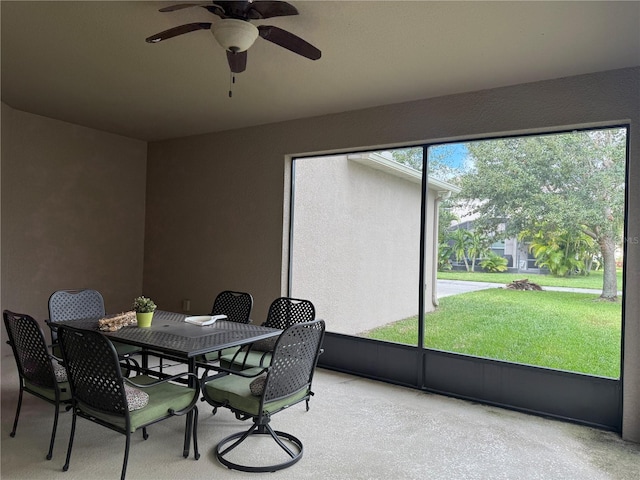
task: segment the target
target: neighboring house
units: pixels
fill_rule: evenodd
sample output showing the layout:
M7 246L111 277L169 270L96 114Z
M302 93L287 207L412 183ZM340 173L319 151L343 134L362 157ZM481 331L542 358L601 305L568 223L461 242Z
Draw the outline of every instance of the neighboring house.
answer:
M536 259L533 253L529 249L530 243L526 242L521 242L515 237L511 237L506 239L497 241L490 245L490 249L492 252L507 259L507 263L508 271L512 273L540 273L548 270L539 268L536 264ZM464 219L463 221L451 225L450 230L463 229L473 232L473 225L474 221L469 219ZM463 260L456 260L454 255L450 259L454 270L463 270L466 268ZM480 269L479 265L480 259L476 259L476 272ZM504 224L500 224L499 230L504 230Z
M293 213L293 230L291 284L293 296L312 299L319 317L330 319L329 326L333 332L357 334L375 327L416 315L418 311L416 290L419 284L421 198L422 172L393 161L390 151L296 159ZM435 179L429 179L425 218L426 248L425 311L435 310L436 284L438 207L441 199L459 191L457 187Z

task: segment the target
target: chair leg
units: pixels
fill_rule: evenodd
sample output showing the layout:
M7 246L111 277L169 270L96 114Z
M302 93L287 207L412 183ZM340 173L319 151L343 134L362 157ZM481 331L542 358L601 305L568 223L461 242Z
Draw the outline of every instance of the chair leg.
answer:
M200 458L200 454L198 449L197 436L198 414L198 410L197 405L194 409L193 430L194 457L196 461Z
M147 431L146 427L143 427L143 439L146 440L147 440L149 436Z
M136 358L130 357L131 360L133 364L134 364L138 371L138 373L141 373L141 367L140 363L135 359Z
M197 461L200 456L198 449L197 440L198 407L194 405L191 411L186 414L185 427L184 439L183 448L183 457L186 458L189 456L191 439L193 438L194 446L194 457Z
M129 452L130 444L130 436L131 438L130 432L127 431L126 436L126 440L125 451L122 470L121 475L121 480L125 480L126 473L128 461Z
M73 413L71 429L70 436L67 453L65 463L63 467L63 471L67 471L69 467L70 462L70 458L73 444L74 437L76 424L76 412L74 411Z
M250 435L256 430L258 426L254 424L243 434L235 434L226 438L230 440L234 438L238 438L238 440L218 454L221 456L225 455L236 447L241 443ZM220 448L225 442L223 439L218 445Z
M127 359L126 359L128 364L133 364L133 366L130 370L130 371L134 371L138 374L142 373L141 372L141 368L139 363L135 359L131 357L127 357Z
M122 369L123 377L130 377L132 372L141 373L141 368L139 364L136 360L129 356L121 357L121 360L125 361L126 367Z
M216 456L219 462L231 469L249 472L274 472L288 467L296 463L302 458L303 452L303 445L299 439L285 432L275 431L268 425L258 425L254 424L249 430L231 435L221 440L215 448ZM281 463L272 465L258 466L241 465L227 460L224 456L244 441L249 436L253 434L260 435L270 435L287 454L289 459ZM292 451L282 440L283 438L296 447L297 452ZM223 447L233 441L231 445L223 450Z
M47 460L51 460L53 451L56 433L58 421L59 413L59 408L60 408L59 404L55 404L55 410L53 427L50 441L50 445L48 453L46 457Z
M291 458L295 458L296 454L283 443L278 434L282 435L291 440L290 436L281 432L275 432L268 423L265 426L271 436L278 444ZM264 432L259 432L262 433Z
M18 421L19 415L21 410L21 406L23 395L23 391L22 384L19 391L19 396L18 401L15 418L14 421L13 428L10 434L11 437L15 437Z

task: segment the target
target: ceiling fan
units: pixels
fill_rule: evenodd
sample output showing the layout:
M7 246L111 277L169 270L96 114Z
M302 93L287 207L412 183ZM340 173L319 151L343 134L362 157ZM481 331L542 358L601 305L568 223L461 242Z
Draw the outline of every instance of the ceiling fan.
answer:
M255 26L250 21L282 16L299 15L298 10L289 3L282 1L215 1L211 2L178 4L161 8L159 12L169 12L194 7L201 7L221 18L214 22L200 22L185 24L169 29L146 38L146 42L155 43L194 31L210 29L217 41L226 51L229 66L232 73L241 73L246 69L247 57L247 49L251 47L259 35L264 39L309 59L316 60L321 57L321 51L301 38L285 30L274 26L264 25Z

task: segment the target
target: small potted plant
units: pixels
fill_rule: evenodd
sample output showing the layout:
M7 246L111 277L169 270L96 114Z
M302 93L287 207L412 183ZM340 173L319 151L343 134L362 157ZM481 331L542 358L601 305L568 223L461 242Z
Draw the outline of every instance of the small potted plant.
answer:
M153 314L157 307L153 300L144 296L140 296L135 298L133 306L134 310L136 313L136 318L138 327L142 327L146 328L151 326Z

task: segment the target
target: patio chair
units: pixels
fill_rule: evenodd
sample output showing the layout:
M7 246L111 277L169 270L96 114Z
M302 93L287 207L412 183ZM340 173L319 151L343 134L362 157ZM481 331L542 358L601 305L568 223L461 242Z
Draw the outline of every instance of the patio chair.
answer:
M186 447L190 440L190 429L193 433L194 459L199 459L197 440L197 420L198 416L197 403L200 390L196 375L192 373L185 373L164 378L159 380L143 375L127 378L123 377L117 353L109 339L98 331L81 330L66 326L60 326L58 334L71 388L73 418L64 471L68 471L73 444L77 418L81 417L127 436L120 480L125 480L129 453L131 434L141 428L145 441L148 437L147 427L159 421L193 412L193 422L188 421L185 431L183 456L187 457L189 451ZM194 388L171 382L193 376Z
M274 430L270 425L271 417L285 409L303 401L308 401L313 394L311 388L313 376L320 352L326 324L322 319L291 325L279 336L268 366L242 371L218 369L228 375L216 375L208 376L208 371L201 377L201 387L205 400L216 408L223 407L230 409L239 420L252 419L252 426L246 431L230 435L219 442L215 448L216 456L221 463L231 469L249 472L271 472L288 467L299 461L303 453L303 444L298 438L288 433ZM285 459L268 465L263 462L250 462L260 464L248 464L252 448L246 447L247 451L235 456L244 459L242 464L230 460L227 455L253 435L269 435L286 454L281 456ZM265 459L259 455L261 461Z
M36 320L29 315L3 310L3 318L9 339L7 343L11 346L17 367L20 384L18 402L12 430L10 436L15 437L24 392L29 393L55 406L54 419L47 460L51 459L55 440L60 406L71 401L71 392L67 378L66 371L49 352L43 332Z
M53 293L50 297L48 302L49 316L49 322L55 322L85 318L101 318L105 316L105 309L103 297L97 290L87 289L81 289L79 290L60 290ZM139 363L131 356L142 351L141 347L138 347L117 342L113 342L120 359L125 361L129 366L133 365L135 370L139 373L140 369ZM57 335L53 328L51 330L52 346L54 355L61 357L57 340Z
M308 300L288 297L281 297L276 299L271 303L264 326L283 330L295 324L315 320L315 308L312 302ZM220 363L223 368L232 369L241 369L257 367L268 365L270 361L270 356L278 337L274 337L254 343L249 346L234 351L224 352L220 355Z
M253 306L253 298L249 293L232 291L227 290L219 293L216 298L212 307L211 315L223 314L227 315L227 320L240 323L249 323L251 311Z
M216 315L223 314L227 315L227 320L239 323L249 323L253 304L253 298L249 293L232 291L227 290L219 293L215 299L211 311L211 315ZM233 353L237 350L236 348L221 352L215 352L204 355L204 361L217 361L222 353Z

